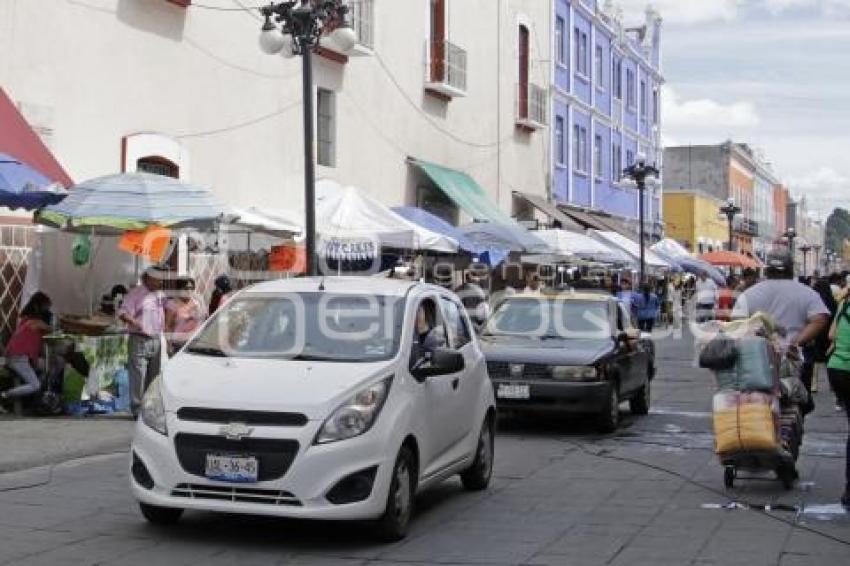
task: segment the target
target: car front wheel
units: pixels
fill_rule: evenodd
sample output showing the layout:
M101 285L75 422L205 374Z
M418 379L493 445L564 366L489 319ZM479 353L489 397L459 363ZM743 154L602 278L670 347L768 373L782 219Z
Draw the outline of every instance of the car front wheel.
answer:
M461 473L461 480L463 485L467 490L476 491L483 490L487 488L491 480L494 460L494 419L487 416L483 422L477 445L475 458L470 468Z
M393 472L385 510L383 515L376 524L376 533L379 538L389 542L401 540L406 536L413 508L415 488L415 459L409 447L403 445L397 457Z
M619 424L619 410L620 400L617 382L611 382L609 385L609 396L598 418L600 432L609 433L615 432Z
M139 503L140 510L145 519L152 524L160 526L166 526L176 524L183 514L183 509L157 506L151 505L144 503Z

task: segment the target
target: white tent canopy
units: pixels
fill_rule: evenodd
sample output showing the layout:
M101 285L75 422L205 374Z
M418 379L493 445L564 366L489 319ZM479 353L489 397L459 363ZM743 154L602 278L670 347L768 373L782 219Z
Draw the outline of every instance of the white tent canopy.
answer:
M640 255L640 246L635 242L616 232L593 230L589 230L590 235L606 245L615 246L619 248L631 256L634 260L639 261ZM648 267L658 269L667 269L671 267L668 263L655 254L651 249L645 248L645 262Z
M303 227L291 212L280 210L263 210L256 207L252 207L245 209L238 209L234 212L238 217L234 224L254 231L283 237L297 235L303 233Z
M674 259L681 257L692 257L692 254L684 247L676 241L670 238L665 238L652 246L651 249L659 252Z
M428 230L406 220L385 206L354 187L344 187L334 181L323 179L316 183L316 226L322 248L333 257L365 257L374 252L373 245L384 247L452 253L458 252L457 240Z
M617 247L608 246L584 234L560 229L534 231L535 236L544 241L555 253L573 256L587 260L610 263L632 263L632 258Z

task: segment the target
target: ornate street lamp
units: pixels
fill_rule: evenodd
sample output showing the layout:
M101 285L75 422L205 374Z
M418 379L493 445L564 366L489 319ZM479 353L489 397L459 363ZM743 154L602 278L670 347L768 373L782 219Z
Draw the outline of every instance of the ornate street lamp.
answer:
M291 0L270 4L259 9L265 19L259 39L260 48L267 54L280 54L286 58L302 56L303 110L305 178L305 207L306 275L317 275L315 220L315 169L313 143L314 118L312 64L312 52L317 46L321 37L326 33L341 51L348 52L355 46L357 38L347 19L349 8L340 0Z
M635 163L624 169L624 174L627 180L632 181L638 190L639 202L639 224L640 234L639 238L640 248L640 283L645 282L645 239L644 216L644 194L647 186L651 189L655 187L660 172L655 166L646 164L646 156L642 154L638 154L635 159Z
M733 230L733 223L736 215L741 213L742 209L735 204L735 200L733 197L729 197L726 202L726 204L720 207L719 211L726 216L728 223L728 251L734 251Z
M822 245L816 243L813 247L815 254L815 260L813 264L816 272L821 268L820 261L820 254L822 249Z
M805 277L807 274L807 254L814 248L808 244L803 244L799 249L803 255L802 275Z

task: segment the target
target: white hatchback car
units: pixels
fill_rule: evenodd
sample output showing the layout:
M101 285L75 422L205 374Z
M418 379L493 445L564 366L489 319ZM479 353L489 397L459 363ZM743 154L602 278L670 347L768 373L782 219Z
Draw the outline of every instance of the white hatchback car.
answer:
M177 521L185 509L316 519L373 520L382 538L395 539L405 536L416 492L458 473L467 489L486 489L492 473L496 406L483 355L466 314L456 295L436 286L371 278L306 278L259 284L233 297L168 364L146 393L132 444L130 484L144 516L153 523L166 524Z

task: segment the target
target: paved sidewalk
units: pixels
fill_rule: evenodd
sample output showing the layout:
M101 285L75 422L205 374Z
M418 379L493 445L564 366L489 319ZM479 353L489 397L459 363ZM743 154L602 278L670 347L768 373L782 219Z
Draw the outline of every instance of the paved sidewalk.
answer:
M58 463L77 458L128 450L133 423L128 417L81 417L37 418L25 417L21 418L3 417L0 421L0 473Z

